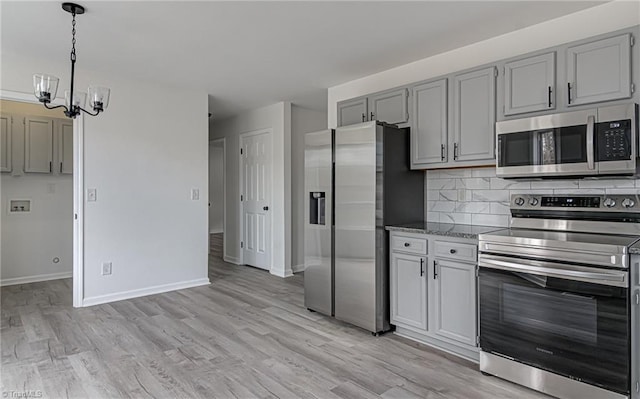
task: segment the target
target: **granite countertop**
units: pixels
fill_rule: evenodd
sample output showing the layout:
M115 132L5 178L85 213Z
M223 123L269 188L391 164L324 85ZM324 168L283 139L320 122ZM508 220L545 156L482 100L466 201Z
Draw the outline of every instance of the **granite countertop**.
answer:
M386 226L386 229L390 231L399 231L404 232L428 234L472 239L477 239L479 234L505 229L502 227L455 224L428 222L415 222L400 225ZM640 253L640 248L638 248L638 253Z

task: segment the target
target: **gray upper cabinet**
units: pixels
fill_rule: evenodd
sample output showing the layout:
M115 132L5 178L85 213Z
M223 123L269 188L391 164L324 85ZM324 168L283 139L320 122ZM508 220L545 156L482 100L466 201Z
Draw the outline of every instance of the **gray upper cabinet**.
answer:
M368 97L368 109L369 111L368 120L377 120L392 124L400 124L408 122L409 118L408 109L408 89L404 88L394 90L375 94Z
M367 111L367 97L362 97L354 99L339 102L337 106L337 126L345 126L363 122L366 121L368 116Z
M555 96L556 66L555 52L544 54L523 59L507 62L504 67L504 115L510 115L554 109L556 105Z
M25 141L24 164L24 171L30 173L52 173L53 149L53 138L54 134L53 125L53 120L49 118L33 117L29 116L25 118Z
M495 121L496 68L493 66L454 76L453 82L453 162L487 160L494 159L495 137L494 131Z
M630 98L632 94L631 85L631 34L624 34L618 36L574 46L568 47L566 52L567 78L567 105L572 106L619 99Z
M12 172L12 119L10 115L0 115L0 172Z
M438 164L447 162L447 92L447 79L441 79L436 81L420 84L412 88L413 122L411 130L411 167L415 169L422 168L434 164Z
M58 150L59 172L61 174L73 174L73 124L71 121L61 120L58 124Z

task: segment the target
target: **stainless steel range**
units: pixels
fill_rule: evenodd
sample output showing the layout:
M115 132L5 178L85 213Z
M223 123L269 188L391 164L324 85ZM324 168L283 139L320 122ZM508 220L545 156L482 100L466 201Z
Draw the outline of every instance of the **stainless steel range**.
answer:
M480 368L482 372L500 377L561 398L572 399L640 398L640 324L640 278L639 273L640 255L632 255L640 238L640 197L633 195L594 195L513 195L511 199L512 228L479 235L479 286Z

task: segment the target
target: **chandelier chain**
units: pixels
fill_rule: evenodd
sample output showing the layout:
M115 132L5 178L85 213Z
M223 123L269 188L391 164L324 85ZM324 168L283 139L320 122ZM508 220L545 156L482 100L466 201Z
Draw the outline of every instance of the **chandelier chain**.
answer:
M76 14L74 11L72 14L72 44L71 57L71 61L76 61L76 54L75 45L76 41L75 37L76 31L75 25L76 27L76 21L75 16L76 18Z

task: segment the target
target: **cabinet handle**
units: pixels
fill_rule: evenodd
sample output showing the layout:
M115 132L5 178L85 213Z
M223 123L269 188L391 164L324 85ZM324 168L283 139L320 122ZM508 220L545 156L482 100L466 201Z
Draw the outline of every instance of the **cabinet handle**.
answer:
M374 119L374 114L372 111L370 114L370 121L373 121Z
M568 104L571 104L571 86L570 82L567 83L568 91Z
M548 86L548 107L551 108L552 106L552 98L551 100L552 92L552 87L550 86Z
M454 254L458 252L457 251L456 249L450 249L450 254Z
M437 279L438 274L437 272L437 268L438 264L437 260L434 260L433 265L434 266L433 275L434 280Z
M52 163L50 160L49 165L49 171L51 174L52 170Z
M63 164L64 163L60 162L60 173L62 173Z
M362 113L362 122L366 122L365 121L366 116L365 113Z
M421 258L420 261L420 276L422 277L424 274L424 258Z
M457 160L458 156L458 143L454 143L454 160Z
M445 145L443 144L441 144L441 161L444 162L445 158Z
M410 243L406 242L404 243L404 247L409 247L410 245Z

